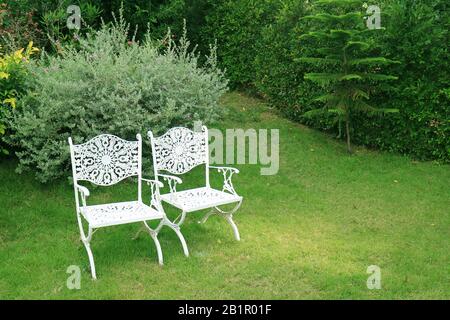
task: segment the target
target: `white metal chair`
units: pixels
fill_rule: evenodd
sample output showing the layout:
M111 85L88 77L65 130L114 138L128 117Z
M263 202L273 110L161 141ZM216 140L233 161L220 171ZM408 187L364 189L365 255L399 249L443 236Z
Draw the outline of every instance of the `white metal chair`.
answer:
M199 223L205 223L212 214L217 214L223 216L232 227L236 240L240 240L239 230L233 220L233 215L239 208L242 202L243 198L236 193L232 183L232 175L239 172L237 169L229 167L214 167L209 165L208 132L207 127L203 126L201 132L195 132L189 129L180 127L170 129L163 135L159 137L154 137L151 131L147 132L151 142L155 180L157 181L161 178L168 183L170 189L169 193L161 195L161 200L181 210L181 214L172 222L178 226L181 226L185 219L187 213L209 208L212 208ZM181 184L182 180L178 177L172 175L180 175L188 172L199 165L205 165L205 186L203 187L181 191L176 190L177 184ZM217 169L223 176L224 180L222 190L217 190L210 187L210 169ZM234 208L229 211L225 211L218 207L227 204L235 204Z
M174 230L185 248L186 244L178 226L171 223L167 219L161 204L159 188L164 187L162 183L155 180L142 179L142 137L137 134L137 141L127 141L112 135L104 134L96 137L83 144L74 145L71 138L69 139L75 196L76 210L81 239L86 249L89 259L92 276L96 280L96 273L93 255L90 245L93 233L100 228L137 222L142 222L154 241L157 251L159 264L163 265L163 258L160 244L156 236L164 224ZM111 186L129 177L138 177L137 201L87 206L86 199L90 194L87 188L78 184L79 181L86 181L101 186ZM149 205L144 204L142 200L142 181L150 187L151 197ZM161 220L156 229L151 229L146 222L152 220ZM86 236L83 228L82 217L88 224L88 232Z

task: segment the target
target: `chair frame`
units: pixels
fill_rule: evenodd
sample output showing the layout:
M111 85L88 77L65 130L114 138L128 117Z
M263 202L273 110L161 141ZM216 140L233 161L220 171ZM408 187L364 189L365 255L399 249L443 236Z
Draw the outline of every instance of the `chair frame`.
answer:
M205 186L210 189L210 169L214 169L223 174L223 183L222 192L224 192L240 198L239 201L224 203L229 204L236 203L234 207L230 210L226 211L220 208L221 203L192 211L187 211L180 208L181 214L171 222L180 228L185 220L187 213L202 210L207 208L212 209L198 222L204 224L211 215L218 215L223 217L230 225L233 231L236 240L240 242L240 236L238 228L233 219L233 215L241 206L243 198L237 194L232 182L232 176L239 173L238 169L230 167L225 167L211 166L209 162L208 130L206 126L202 126L202 132L196 132L186 128L180 127L176 127L169 130L162 136L156 137L153 135L152 131L148 131L148 136L151 142L154 173L154 178L156 182L162 179L167 182L170 190L169 194L175 194L177 185L182 184L182 179L173 174L183 174L188 172L199 165L205 165ZM200 147L199 158L185 168L176 171L166 167L161 168L158 156L157 145L158 141L168 135L177 131L177 130L188 131L201 136L199 139ZM161 171L166 171L171 174L162 173ZM167 202L163 198L162 202Z
M145 228L153 240L156 246L159 264L163 266L163 257L161 247L157 236L163 226L168 226L176 233L184 249L186 246L185 239L181 233L179 226L170 222L167 218L161 203L160 192L160 188L163 188L163 184L156 180L143 179L142 174L142 138L140 134L136 135L137 141L127 141L113 135L107 134L101 134L82 144L77 145L73 144L72 137L68 138L71 158L77 220L79 228L81 240L87 252L89 260L92 278L96 280L96 270L91 245L92 236L99 228L115 225L132 223L137 222L143 222ZM138 177L138 190L137 203L144 205L142 201L142 182L146 183L150 188L151 196L149 208L157 211L162 217L156 218L126 222L120 222L108 225L93 227L81 212L90 206L87 206L87 199L90 195L89 189L77 183L80 181L86 181L101 186L112 186L129 177ZM97 141L104 139L115 139L124 144L130 144L137 143L137 155L133 155L133 159L135 167L130 169L126 166L125 171L129 171L113 179L109 174L109 181L103 181L86 177L80 170L84 168L80 160L77 161L76 149L85 147L86 148ZM150 228L147 222L152 220L160 220L159 225L154 229ZM87 222L88 226L87 235L84 231L82 217ZM105 177L108 173L97 168L97 172L103 173ZM185 255L188 256L187 250L184 250ZM114 203L109 203L105 205L114 205ZM119 169L114 166L114 170ZM134 165L129 163L128 165Z

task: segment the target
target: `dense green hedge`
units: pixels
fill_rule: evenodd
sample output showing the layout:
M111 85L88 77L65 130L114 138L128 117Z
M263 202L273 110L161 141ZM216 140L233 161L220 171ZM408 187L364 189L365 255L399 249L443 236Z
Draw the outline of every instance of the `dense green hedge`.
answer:
M302 18L311 11L313 1L295 0L138 0L132 3L124 1L124 16L130 23L139 25L138 40L147 23L151 26L153 35L159 38L169 26L177 37L181 32L184 18L187 22L191 43L201 43L199 51L206 51L207 45L217 39L220 68L225 68L232 87L251 88L264 97L287 117L336 134L338 129L329 119L306 120L301 117L305 112L317 107L310 99L317 96L317 88L313 83L304 80L304 73L312 71L297 58L310 55L308 44L300 45L299 38L309 27ZM372 117L365 115L356 115L352 134L354 142L371 147L411 155L420 160L436 159L450 162L450 96L448 46L449 19L446 15L449 6L446 0L417 1L411 0L379 0L371 4L380 4L382 11L382 25L385 29L379 39L380 55L402 62L387 71L399 77L392 88L372 98L380 108L397 108L401 112L387 117ZM28 12L35 8L34 18L37 23L49 12L60 10L68 3L89 3L99 9L104 20L111 21L111 11L118 13L122 0L65 1L7 0L11 8L18 12ZM91 10L90 24L97 26L99 18L95 19L95 10ZM41 39L48 30L40 23Z
M378 97L379 103L389 107L400 109L400 114L384 118L368 119L355 129L358 141L363 144L397 152L410 154L419 159L438 159L450 162L450 66L448 58L448 33L449 27L448 10L448 2L444 0L414 1L408 0L388 0L382 8L385 13L382 21L386 30L382 39L382 48L385 55L401 62L392 68L392 73L398 75L399 79L395 84L394 90L390 91L387 95Z
M136 32L136 39L143 40L146 30L150 27L153 38L159 39L167 33L169 27L174 38L181 37L185 19L189 32L189 37L192 43L199 44L202 51L208 52L208 44L203 44L200 38L201 30L205 24L205 18L215 0L136 0L132 1L114 0L105 1L98 0L5 0L2 4L0 18L0 44L7 46L11 44L16 47L24 46L31 40L40 47L44 47L50 52L55 52L55 45L49 38L62 44L69 42L73 42L75 31L67 29L66 24L68 16L67 9L69 5L77 5L81 8L82 28L80 33L84 34L89 30L88 26L96 29L100 28L102 20L107 23L114 22L114 14L117 18L121 7L123 16L131 25ZM10 33L12 39L2 39L6 32Z
M399 77L392 88L387 88L372 99L381 108L398 108L400 112L389 117L358 115L353 129L354 142L371 147L407 154L422 160L436 159L446 162L450 162L450 86L449 82L448 41L449 20L445 14L448 8L447 0L418 1L406 0L384 0L378 2L382 10L382 25L385 29L378 40L381 55L402 62L389 69L389 73ZM307 29L306 21L300 19L313 9L305 0L266 0L262 1L246 0L223 0L215 4L213 12L208 15L205 29L209 38L217 38L220 50L220 60L233 84L253 87L289 118L306 123L315 127L337 133L338 127L327 119L307 122L301 118L303 113L315 107L310 100L317 95L317 87L304 79L304 74L309 71L307 66L299 62L297 58L308 55L308 46L299 44L299 38Z
M223 67L227 69L227 75L234 87L239 86L251 85L257 76L257 72L255 63L255 57L258 52L267 50L264 43L261 41L263 28L262 27L271 23L274 19L274 15L279 9L281 5L281 1L266 0L219 0L214 3L211 10L206 18L206 24L202 31L202 35L205 41L208 39L216 39L218 45L221 49L218 57Z

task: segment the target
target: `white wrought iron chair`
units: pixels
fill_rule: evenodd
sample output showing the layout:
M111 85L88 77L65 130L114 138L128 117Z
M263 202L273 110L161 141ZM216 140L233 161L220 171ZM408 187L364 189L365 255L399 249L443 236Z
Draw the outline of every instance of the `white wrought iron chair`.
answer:
M165 225L174 230L185 248L185 241L178 227L167 220L161 204L159 189L163 187L162 183L155 180L142 179L142 140L141 135L137 134L137 141L127 141L112 135L104 134L96 137L83 144L74 145L71 138L69 139L75 196L76 210L81 239L86 249L88 256L93 279L97 279L93 255L90 245L93 233L100 228L117 225L139 222L143 222L145 228L153 239L156 246L159 264L163 265L163 259L161 247L157 237L159 230ZM87 181L99 186L111 186L129 177L138 177L137 201L104 204L87 206L86 199L91 194L87 188L78 184L79 181ZM151 197L149 206L142 202L142 181L150 187ZM150 228L146 221L160 220L159 226L155 229ZM83 228L82 217L88 224L87 236ZM81 206L79 197L81 195Z
M202 126L202 132L195 132L189 129L180 127L172 128L163 135L159 137L154 137L153 133L149 130L148 135L151 141L155 180L159 181L161 178L168 183L170 189L169 193L161 195L161 200L181 210L181 214L172 222L180 227L184 221L187 213L189 213L210 208L211 210L198 223L205 223L211 215L216 214L223 216L232 227L236 240L240 240L239 231L233 219L233 214L238 210L241 205L243 198L237 194L232 183L232 176L240 171L230 167L215 167L209 165L208 130L206 126ZM195 167L205 164L205 186L203 187L181 191L176 190L177 185L182 183L181 179L175 175L181 175L187 173ZM224 180L222 190L217 190L210 187L210 169L214 169L223 174ZM235 204L234 209L227 211L223 210L218 207L228 204Z

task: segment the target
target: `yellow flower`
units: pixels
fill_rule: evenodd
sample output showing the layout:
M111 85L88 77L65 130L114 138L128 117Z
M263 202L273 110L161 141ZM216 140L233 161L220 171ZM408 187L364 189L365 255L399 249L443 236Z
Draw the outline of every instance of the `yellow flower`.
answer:
M20 63L23 59L24 58L23 53L22 55L24 49L22 48L20 49L15 52L14 53L12 57L14 61L16 64Z
M39 49L35 47L33 47L33 41L30 41L27 47L26 51L26 55L28 55L28 56L33 54L34 53L39 51Z
M2 72L1 70L0 75L0 79L7 79L9 78L9 74L5 72Z
M17 50L14 54L15 57L19 57L21 58L23 57L22 53L24 50L24 48L20 48L22 49Z
M8 98L4 100L3 103L9 103L13 109L14 108L16 107L16 99L14 98Z

